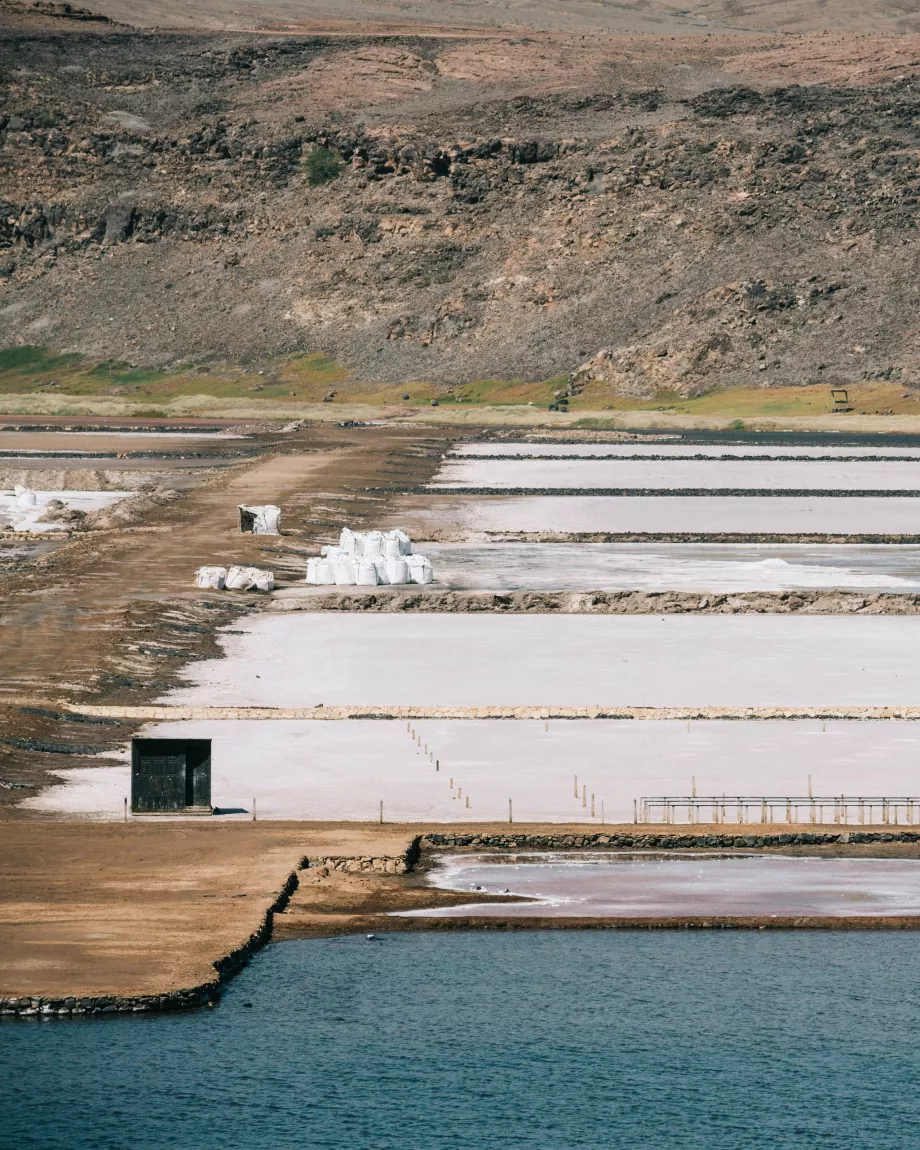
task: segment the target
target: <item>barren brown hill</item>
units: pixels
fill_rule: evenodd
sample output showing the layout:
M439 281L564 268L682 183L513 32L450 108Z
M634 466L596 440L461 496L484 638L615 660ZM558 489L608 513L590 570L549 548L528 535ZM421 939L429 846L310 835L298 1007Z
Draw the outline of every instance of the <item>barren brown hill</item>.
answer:
M780 386L885 379L912 386L920 373L916 223L920 190L920 36L857 34L857 7L824 6L824 23L848 30L788 35L589 35L584 31L497 32L423 27L417 33L345 32L344 16L380 17L381 9L343 7L331 32L158 32L43 18L41 28L9 27L0 41L0 195L0 348L32 343L145 366L232 360L253 363L299 352L325 351L361 380L547 379L584 364L611 391L649 397L669 388L690 396L720 386ZM738 5L689 9L728 26L786 28L813 5ZM321 19L321 8L214 4L225 24ZM142 6L149 23L218 20L207 6L168 7ZM905 5L874 9L877 27L909 27ZM141 6L115 1L95 7L115 20L141 20ZM506 16L548 28L549 9L509 6ZM469 25L484 18L477 6L445 9ZM403 23L435 14L420 5L398 12ZM650 3L642 19L671 11ZM626 9L591 8L601 19Z

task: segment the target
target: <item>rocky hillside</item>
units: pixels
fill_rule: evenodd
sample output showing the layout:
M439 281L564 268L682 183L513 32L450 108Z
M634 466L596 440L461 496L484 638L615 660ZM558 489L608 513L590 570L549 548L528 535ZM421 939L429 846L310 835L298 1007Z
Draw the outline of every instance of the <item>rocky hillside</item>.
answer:
M690 396L718 387L889 379L920 386L917 255L920 202L920 92L913 41L861 40L859 82L847 81L845 53L826 84L776 83L812 73L806 39L782 66L775 42L740 38L638 44L553 38L192 36L136 33L114 27L96 30L9 30L0 41L0 345L41 344L146 366L231 360L255 363L299 351L326 351L364 380L542 379L576 370L616 392L646 397L671 388Z

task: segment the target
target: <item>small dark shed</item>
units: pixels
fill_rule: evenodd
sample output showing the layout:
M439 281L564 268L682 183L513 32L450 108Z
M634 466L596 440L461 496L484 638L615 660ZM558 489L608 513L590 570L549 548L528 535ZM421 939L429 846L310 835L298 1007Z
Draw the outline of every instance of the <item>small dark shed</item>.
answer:
M211 811L211 739L151 739L139 738L132 741L131 810L136 813L199 811Z

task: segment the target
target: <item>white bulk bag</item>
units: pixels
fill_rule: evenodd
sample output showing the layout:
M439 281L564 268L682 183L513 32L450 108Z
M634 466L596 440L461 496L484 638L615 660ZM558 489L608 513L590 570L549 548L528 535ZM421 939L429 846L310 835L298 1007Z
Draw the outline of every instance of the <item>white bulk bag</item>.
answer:
M321 548L321 556L334 561L338 556L346 553L340 546L327 545L322 547Z
M227 576L227 568L218 566L202 566L196 571L195 587L220 590L224 589Z
M344 526L340 535L340 546L343 552L360 558L364 555L366 537L364 533L359 532L355 532Z
M340 556L335 562L334 566L335 572L335 585L355 585L357 581L357 563L355 559L349 556Z
M415 554L407 557L405 561L407 563L410 582L420 584L427 584L433 582L433 571L432 566L427 557L419 554Z
M362 586L376 586L378 582L377 571L376 566L373 559L365 558L360 561L358 565L357 580L357 585Z
M402 555L408 555L412 554L412 546L410 538L402 529L396 528L388 533L387 538L395 540L398 544Z
M377 579L377 583L381 585L387 585L390 581L387 572L387 560L382 556L377 556L372 561L376 569Z
M265 591L270 591L274 589L274 575L272 571L252 567L232 566L226 575L225 588L244 591L255 589Z
M316 581L318 585L335 585L335 567L334 563L328 560L320 560L317 566L317 576Z
M37 506L37 496L33 489L16 485L14 489L14 493L16 497L16 507L23 509L32 508Z
M323 560L318 557L311 557L307 559L306 570L305 582L309 584L318 584L318 569Z
M384 554L385 537L381 531L371 531L365 536L364 551L364 556L370 558L376 557Z
M280 525L281 513L280 508L274 505L251 506L239 505L240 526L241 532L251 532L255 534L280 534Z
M385 546L384 553L387 558L395 558L403 554L400 541L394 536L392 532L385 538Z
M404 557L386 558L386 573L389 584L404 584L409 582L409 572L407 562Z

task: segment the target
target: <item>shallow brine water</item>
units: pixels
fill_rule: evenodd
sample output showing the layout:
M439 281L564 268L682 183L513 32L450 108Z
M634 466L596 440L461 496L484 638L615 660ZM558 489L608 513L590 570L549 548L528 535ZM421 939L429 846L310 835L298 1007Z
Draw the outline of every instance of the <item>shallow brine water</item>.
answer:
M490 544L425 544L425 551L432 560L439 585L455 589L510 590L685 590L714 592L837 588L870 591L920 591L920 547L908 545L723 544L561 543L498 543Z
M265 949L229 987L216 1009L178 1016L137 1016L94 1021L23 1021L0 1026L0 1143L18 1150L271 1150L471 1150L687 1150L883 1146L889 1150L915 1147L920 1007L915 971L916 935L895 933L623 933L429 934L284 943Z
M920 914L920 860L904 859L791 857L776 855L679 855L651 852L628 854L579 854L472 855L448 857L431 871L434 886L457 891L471 890L518 895L533 900L525 903L487 903L409 912L408 916L581 917L653 918L699 916L891 916Z

